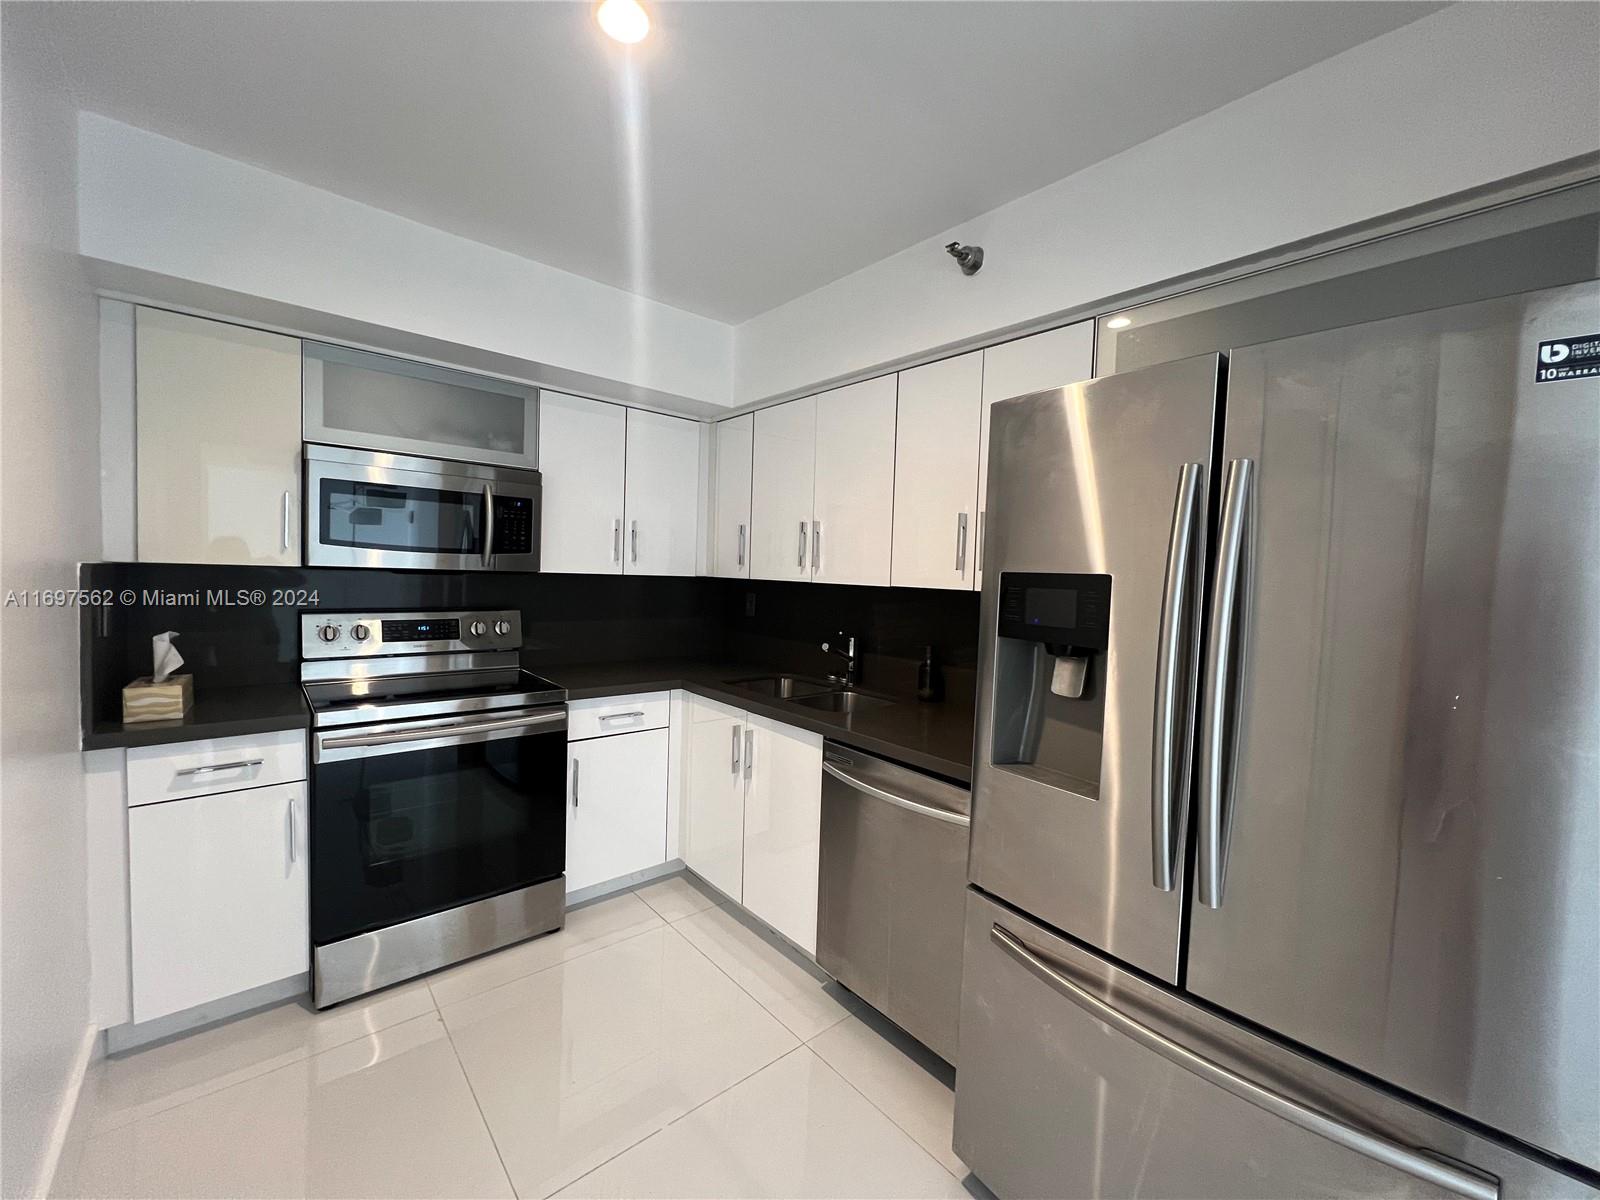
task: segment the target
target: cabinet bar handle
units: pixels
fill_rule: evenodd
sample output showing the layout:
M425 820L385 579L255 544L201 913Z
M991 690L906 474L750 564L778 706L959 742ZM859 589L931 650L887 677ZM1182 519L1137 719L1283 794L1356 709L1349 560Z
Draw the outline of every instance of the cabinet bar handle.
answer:
M638 524L636 519L631 524L630 539L631 537L631 561L636 564L638 560Z
M754 752L753 751L753 728L747 727L745 731L745 750L744 776L747 781L752 777Z
M621 534L622 522L619 517L614 521L613 534L613 549L612 562L621 563Z
M813 526L812 568L815 573L820 567L820 548L822 532L822 525L820 521L814 521Z
M288 826L288 855L290 864L296 863L298 855L297 848L297 837L295 815L295 803L293 795L288 798L286 814Z
M283 549L286 551L290 549L291 539L291 492L286 490L283 494Z
M598 717L601 722L634 718L642 718L646 715L644 710L632 710L632 711L610 714L605 714Z
M740 727L736 724L731 727L732 742L731 755L731 773L735 776L739 775L740 765Z
M742 567L745 563L746 527L744 523L738 524L738 540L737 565Z
M225 771L256 768L263 765L264 759L257 758L248 760L242 760L228 763L187 768L178 770L175 774L181 777L206 775Z
M576 810L579 805L579 786L581 766L581 761L574 756L572 767L572 778L571 799L572 807Z
M955 565L956 572L964 576L965 572L968 523L968 514L963 512L958 514Z
M799 521L799 544L797 566L802 569L806 566L807 544L807 522Z

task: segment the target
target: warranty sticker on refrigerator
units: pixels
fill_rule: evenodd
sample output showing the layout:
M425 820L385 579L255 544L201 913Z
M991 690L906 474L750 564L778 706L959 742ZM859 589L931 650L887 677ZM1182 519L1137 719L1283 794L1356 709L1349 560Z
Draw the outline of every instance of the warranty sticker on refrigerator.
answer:
M1600 333L1539 342L1536 369L1536 382L1540 383L1578 378L1600 376Z

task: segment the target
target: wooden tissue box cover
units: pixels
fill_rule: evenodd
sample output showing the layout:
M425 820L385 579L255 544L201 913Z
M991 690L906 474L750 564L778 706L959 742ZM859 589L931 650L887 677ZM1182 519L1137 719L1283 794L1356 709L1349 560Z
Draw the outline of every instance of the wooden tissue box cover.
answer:
M160 683L154 683L151 677L140 678L125 687L122 692L123 720L125 724L141 722L182 719L193 705L193 677L189 674L177 674Z

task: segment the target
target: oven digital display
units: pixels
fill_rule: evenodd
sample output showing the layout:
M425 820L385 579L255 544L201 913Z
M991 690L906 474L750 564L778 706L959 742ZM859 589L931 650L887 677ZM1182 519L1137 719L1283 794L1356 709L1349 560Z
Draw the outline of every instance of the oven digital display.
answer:
M460 624L458 619L413 620L409 621L388 620L382 621L382 635L385 643L450 640L460 640Z

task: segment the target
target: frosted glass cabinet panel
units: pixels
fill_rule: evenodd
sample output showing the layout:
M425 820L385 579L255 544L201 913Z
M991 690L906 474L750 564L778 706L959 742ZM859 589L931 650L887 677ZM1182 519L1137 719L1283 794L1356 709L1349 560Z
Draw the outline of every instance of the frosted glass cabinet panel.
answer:
M538 466L536 390L519 384L327 344L304 343L304 400L305 440L453 460L527 467Z

